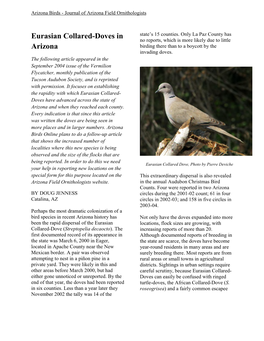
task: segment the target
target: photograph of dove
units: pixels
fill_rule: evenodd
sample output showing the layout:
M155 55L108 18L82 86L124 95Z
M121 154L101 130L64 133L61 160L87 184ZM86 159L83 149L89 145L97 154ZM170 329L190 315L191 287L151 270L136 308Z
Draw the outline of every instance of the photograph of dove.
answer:
M217 120L193 106L189 104L177 97L174 93L172 86L168 83L161 83L156 92L162 93L164 97L164 105L166 114L171 124L178 129L187 121L192 117L193 119L190 126L191 130L201 129L203 130L214 131L232 138L242 143L243 142L239 139L220 128L221 127L225 126L225 123Z
M189 131L197 136L209 139L212 143L216 142L226 147L227 152L220 155L252 155L252 67L140 67L140 155L156 155L159 143L165 139L172 139L180 127L190 119ZM200 151L208 153L208 148L202 146Z

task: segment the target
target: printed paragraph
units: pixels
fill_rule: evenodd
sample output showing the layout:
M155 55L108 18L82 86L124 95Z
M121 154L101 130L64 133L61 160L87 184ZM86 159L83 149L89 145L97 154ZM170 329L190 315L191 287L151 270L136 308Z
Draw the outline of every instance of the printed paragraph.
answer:
M109 62L108 58L104 57L84 58L64 58L32 57L31 74L31 184L78 184L82 185L94 183L99 184L109 184L109 178L121 178L121 155L118 149L117 142L123 135L122 112L125 108L121 102L119 79L112 70L113 66Z
M231 173L213 174L206 173L204 174L200 173L190 174L184 173L176 174L172 173L158 174L140 173L140 207L143 208L160 207L163 203L196 202L213 203L228 202L232 201L230 185Z
M66 209L61 210L45 209L31 209L31 296L113 296L124 283L123 275L120 272L116 258L118 250L119 240L121 240L123 235L123 228L119 226L118 220L122 211L119 209L110 210L94 209L83 210L85 209L76 210Z
M183 49L193 50L216 49L220 44L224 44L231 43L232 34L228 32L203 32L144 32L140 33L140 54L152 55L173 54L175 50L185 50Z
M233 216L217 216L211 215L197 216L169 215L171 216L157 215L140 215L140 291L227 291L230 283L229 277L232 272L229 257L232 256L231 246L232 234L226 231L225 224L233 220Z

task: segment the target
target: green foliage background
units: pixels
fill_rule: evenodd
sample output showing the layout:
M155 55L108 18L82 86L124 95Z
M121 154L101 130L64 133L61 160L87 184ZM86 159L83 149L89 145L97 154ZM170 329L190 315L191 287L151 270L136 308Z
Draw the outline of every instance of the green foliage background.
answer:
M141 118L140 151L140 155L154 155L159 144L164 138L174 136L176 130L170 123L165 113L164 108L163 95L159 93L155 94L159 84L166 82L171 84L176 95L180 98L212 116L226 123L227 131L242 140L244 144L218 134L210 134L212 140L227 144L231 149L247 155L252 155L252 67L142 67L140 70L140 102Z

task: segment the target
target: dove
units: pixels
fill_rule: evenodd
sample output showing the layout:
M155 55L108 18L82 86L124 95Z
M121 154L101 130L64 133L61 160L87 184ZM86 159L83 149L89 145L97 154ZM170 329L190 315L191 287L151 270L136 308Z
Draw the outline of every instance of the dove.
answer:
M205 130L211 132L215 132L227 136L236 140L243 143L241 140L222 129L223 126L225 126L225 123L215 119L197 108L191 105L179 98L175 95L172 86L168 83L161 83L155 93L159 92L163 94L164 98L164 102L165 110L167 116L171 124L178 129L184 123L191 117L193 117L190 128L192 131L198 129Z

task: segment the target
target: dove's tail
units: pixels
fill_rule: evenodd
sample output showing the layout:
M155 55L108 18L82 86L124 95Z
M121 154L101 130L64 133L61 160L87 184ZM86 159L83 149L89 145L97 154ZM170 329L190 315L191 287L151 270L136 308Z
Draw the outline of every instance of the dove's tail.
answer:
M223 135L225 135L238 141L242 143L244 142L242 141L238 138L222 129L218 127L214 126L208 126L207 129L211 129L209 130L217 132Z

